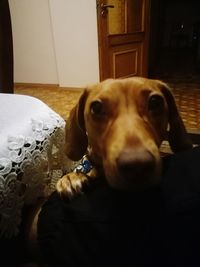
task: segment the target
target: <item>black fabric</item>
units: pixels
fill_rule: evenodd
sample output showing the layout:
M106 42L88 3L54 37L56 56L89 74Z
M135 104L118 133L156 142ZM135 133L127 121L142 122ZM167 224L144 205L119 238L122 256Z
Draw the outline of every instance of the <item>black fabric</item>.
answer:
M139 193L131 193L114 190L108 186L106 180L102 179L93 181L84 188L84 193L71 201L65 201L60 198L56 192L51 195L49 199L44 205L39 217L38 226L38 238L39 244L44 261L51 266L94 266L189 266L191 267L200 266L200 148L195 148L190 151L163 158L163 172L161 186L150 191Z
M9 1L7 0L0 0L0 93L13 93L14 84L13 79L14 79L13 70L13 47L12 28L10 10L9 5Z

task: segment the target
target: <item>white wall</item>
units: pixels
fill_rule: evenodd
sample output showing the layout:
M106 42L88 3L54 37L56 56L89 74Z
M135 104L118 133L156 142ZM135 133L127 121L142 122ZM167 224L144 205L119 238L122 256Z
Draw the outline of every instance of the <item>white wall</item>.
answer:
M97 31L96 4L96 0L9 0L13 31L14 53L14 82L31 83L58 84L61 86L72 87L82 87L89 83L99 82L99 70L98 47Z
M13 36L14 56L14 82L31 83L35 83L58 84L58 79L54 49L53 39L51 27L51 22L49 10L49 4L48 0L9 0L11 16Z
M59 82L61 86L70 86L81 87L88 83L91 83L99 81L99 72L98 49L97 29L96 6L96 0L49 0L50 4L51 13L54 36L56 56L58 69Z

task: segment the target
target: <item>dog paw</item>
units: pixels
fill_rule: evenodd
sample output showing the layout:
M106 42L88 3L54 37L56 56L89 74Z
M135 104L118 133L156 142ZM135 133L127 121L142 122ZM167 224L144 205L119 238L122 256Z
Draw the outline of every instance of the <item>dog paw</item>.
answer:
M66 198L71 198L75 196L76 195L81 194L82 185L88 180L86 176L82 173L78 173L72 172L65 175L60 179L58 181L56 185L56 189L58 193L62 196Z

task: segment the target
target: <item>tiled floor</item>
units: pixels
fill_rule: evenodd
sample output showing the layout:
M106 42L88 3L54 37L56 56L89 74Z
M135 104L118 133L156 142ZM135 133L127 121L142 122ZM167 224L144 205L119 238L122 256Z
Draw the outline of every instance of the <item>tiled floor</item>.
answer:
M162 80L168 83L172 89L173 94L182 118L186 127L187 131L191 133L200 134L200 79L188 78L184 80L181 78L172 79L164 78ZM69 112L78 100L81 94L82 90L80 89L70 89L55 87L32 87L28 88L23 86L17 86L15 89L15 93L19 94L23 94L33 96L38 98L50 106L54 110L58 113L65 119L68 117ZM164 143L162 147L163 151L169 151L169 147L168 143ZM200 141L200 136L198 138Z
M59 114L65 119L68 117L69 112L78 100L78 99L80 95L83 90L81 89L68 89L64 88L54 87L30 86L31 87L23 86L16 86L14 92L18 94L22 94L32 96L37 98L41 100L51 107L51 108Z
M189 132L199 132L200 134L200 80L192 79L186 79L184 82L178 79L173 79L175 80L167 80L170 85L177 104L177 106L179 110L186 127L187 128Z
M166 82L171 86L173 94L175 98L177 105L187 129L190 131L195 132L195 131L200 132L200 80L194 79L186 79L184 80L176 78L177 79L162 79ZM69 113L70 109L74 106L78 99L82 91L81 89L70 89L55 87L32 87L28 88L23 86L17 86L15 89L15 93L28 95L36 97L40 99L49 105L53 109L66 119Z

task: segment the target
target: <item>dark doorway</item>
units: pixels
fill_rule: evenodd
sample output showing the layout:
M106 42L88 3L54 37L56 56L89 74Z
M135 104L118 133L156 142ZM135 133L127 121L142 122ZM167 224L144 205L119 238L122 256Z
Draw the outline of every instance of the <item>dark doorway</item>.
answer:
M200 7L200 0L170 0L166 1L160 0L152 0L151 17L150 45L149 52L150 50L149 65L149 76L153 78L174 78L178 76L185 77L200 77L200 17L199 13Z

